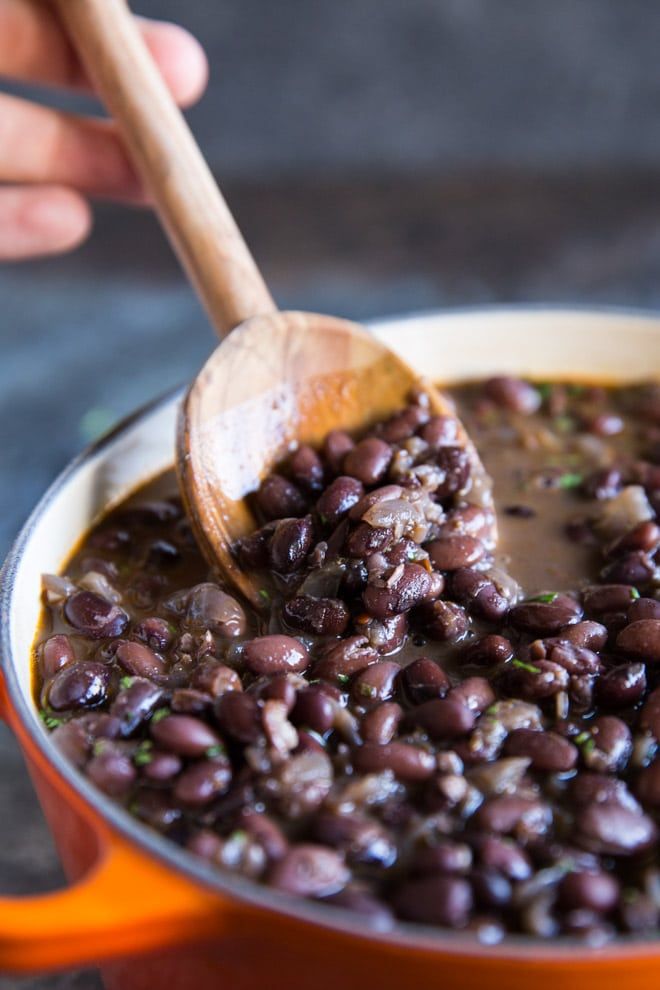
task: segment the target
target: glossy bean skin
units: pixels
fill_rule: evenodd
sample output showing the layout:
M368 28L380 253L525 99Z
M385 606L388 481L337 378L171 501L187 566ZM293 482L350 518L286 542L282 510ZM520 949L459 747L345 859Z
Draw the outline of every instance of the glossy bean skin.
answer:
M435 761L431 754L420 748L406 743L394 742L381 745L365 741L360 747L354 750L352 755L355 768L361 773L376 773L389 769L400 780L413 782L428 779L434 771Z
M450 682L448 676L440 666L431 659L426 657L420 657L403 669L401 676L405 689L414 704L419 704L433 698L444 698L450 687Z
M179 755L194 757L202 756L210 749L221 744L220 738L206 723L194 717L183 715L170 715L151 725L151 734L156 743L164 749L169 750Z
M248 642L244 650L244 661L246 666L252 673L268 675L284 672L299 672L305 669L310 661L308 652L302 644L291 637L277 634L259 637Z
M395 899L395 905L398 914L406 920L447 926L453 928L461 928L466 925L473 903L473 898L470 884L464 879L440 875L435 875L428 878L409 881L400 888Z
M391 742L395 736L404 713L402 708L397 702L383 702L365 713L361 720L360 727L360 733L363 741L384 745Z
M544 635L554 633L567 626L579 622L582 616L582 609L575 600L565 595L556 595L552 602L525 602L515 606L511 611L511 620L516 627L526 631Z
M296 518L279 520L270 539L269 548L270 563L273 569L282 574L288 574L300 568L307 554L313 546L313 524L312 517L308 515L300 519Z
M60 711L77 707L93 707L99 705L106 699L109 679L109 670L103 665L91 662L78 662L66 666L58 671L53 678L48 691L48 702L53 709Z
M382 439L374 437L361 441L347 453L344 459L343 467L347 474L355 478L365 486L371 486L377 484L385 475L392 458L392 448Z
M628 624L619 634L617 638L617 645L620 650L630 656L654 662L660 662L660 619L641 619Z
M92 639L98 639L120 635L128 623L128 615L116 605L89 591L79 591L67 600L64 609L64 615L71 626Z
M538 770L556 773L563 772L573 769L577 762L579 753L577 747L557 733L549 732L537 732L527 729L519 729L509 734L505 743L504 752L509 755L530 757L532 767Z
M350 613L342 601L335 598L313 598L309 596L297 596L286 602L283 608L283 615L286 622L296 628L315 635L324 636L337 636L345 632L350 620Z
M301 844L292 848L274 866L270 874L269 881L274 888L289 894L308 897L318 897L331 895L344 887L349 877L349 873L340 854L326 847L309 844Z
M364 493L364 489L360 481L348 476L340 476L329 485L317 501L316 510L323 525L328 526L337 525L350 509L358 503Z
M289 480L276 473L264 480L255 498L259 509L265 519L271 520L302 515L306 508L306 501L299 488Z
M600 804L590 804L576 817L575 828L575 841L582 847L595 852L615 856L626 856L638 853L652 846L656 839L657 830L651 819L641 813L637 813L612 802L605 802Z
M148 647L140 643L129 641L122 641L117 648L115 655L117 660L123 669L130 675L143 678L148 678L164 674L166 670L165 662Z
M448 739L459 738L469 733L474 725L474 713L460 699L456 700L448 698L427 701L416 707L408 716L412 723L422 728L434 739Z
M599 702L609 708L625 708L638 703L645 694L647 684L646 667L642 662L621 664L603 673L597 683L597 695Z

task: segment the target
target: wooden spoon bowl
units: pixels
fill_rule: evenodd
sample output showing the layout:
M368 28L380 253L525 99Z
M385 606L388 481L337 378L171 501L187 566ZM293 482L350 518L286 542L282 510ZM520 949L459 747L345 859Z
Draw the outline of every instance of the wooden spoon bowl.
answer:
M281 312L245 321L215 350L187 393L179 417L177 460L181 492L200 547L241 593L257 607L263 606L263 578L240 568L233 551L237 541L258 528L247 497L298 443L319 446L330 430L360 431L404 407L413 388L422 386L427 393L434 413L453 416L453 409L439 392L360 326L337 318L301 312ZM458 438L471 455L472 495L492 509L489 479L464 430Z

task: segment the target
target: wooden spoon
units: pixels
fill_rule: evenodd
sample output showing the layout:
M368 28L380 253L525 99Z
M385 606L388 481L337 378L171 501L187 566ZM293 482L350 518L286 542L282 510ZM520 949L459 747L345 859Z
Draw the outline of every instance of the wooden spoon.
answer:
M165 229L220 337L227 337L207 361L185 398L180 416L177 445L177 466L183 498L199 544L211 564L256 606L263 606L263 578L241 570L233 553L236 541L258 527L246 498L296 443L318 444L331 429L356 430L370 425L404 406L411 390L420 385L420 377L392 352L357 325L337 318L298 312L278 312L264 282L191 133L157 70L124 0L53 0L84 64L120 128L136 168L152 196ZM473 446L462 428L459 439L469 452L472 474L471 500L484 506L491 522L493 544L496 536L490 481ZM428 383L423 383L435 413L454 415L453 407Z

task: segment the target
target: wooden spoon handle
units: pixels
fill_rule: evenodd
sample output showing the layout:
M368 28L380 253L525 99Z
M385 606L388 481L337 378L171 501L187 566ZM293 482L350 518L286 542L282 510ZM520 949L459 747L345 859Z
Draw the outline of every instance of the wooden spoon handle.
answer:
M152 194L161 219L176 252L189 275L220 337L251 316L275 312L277 308L188 126L173 99L142 38L125 0L52 0L77 51L106 106L119 125L135 168Z

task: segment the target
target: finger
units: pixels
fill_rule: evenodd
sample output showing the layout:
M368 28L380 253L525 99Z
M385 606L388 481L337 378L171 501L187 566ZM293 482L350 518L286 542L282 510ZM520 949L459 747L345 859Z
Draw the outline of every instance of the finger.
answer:
M91 212L85 200L73 191L54 186L30 188L0 188L0 261L21 260L34 257L66 252L78 246L87 236L91 227Z
M145 202L141 184L129 161L115 127L111 122L65 113L5 94L0 94L0 182L23 184L53 183L72 187L87 194Z
M45 3L32 0L0 0L0 75L26 81L78 88L89 88L82 69L72 48L54 14ZM208 65L203 49L193 36L177 25L138 19L144 38L177 102L186 107L197 99L204 90L208 76Z

